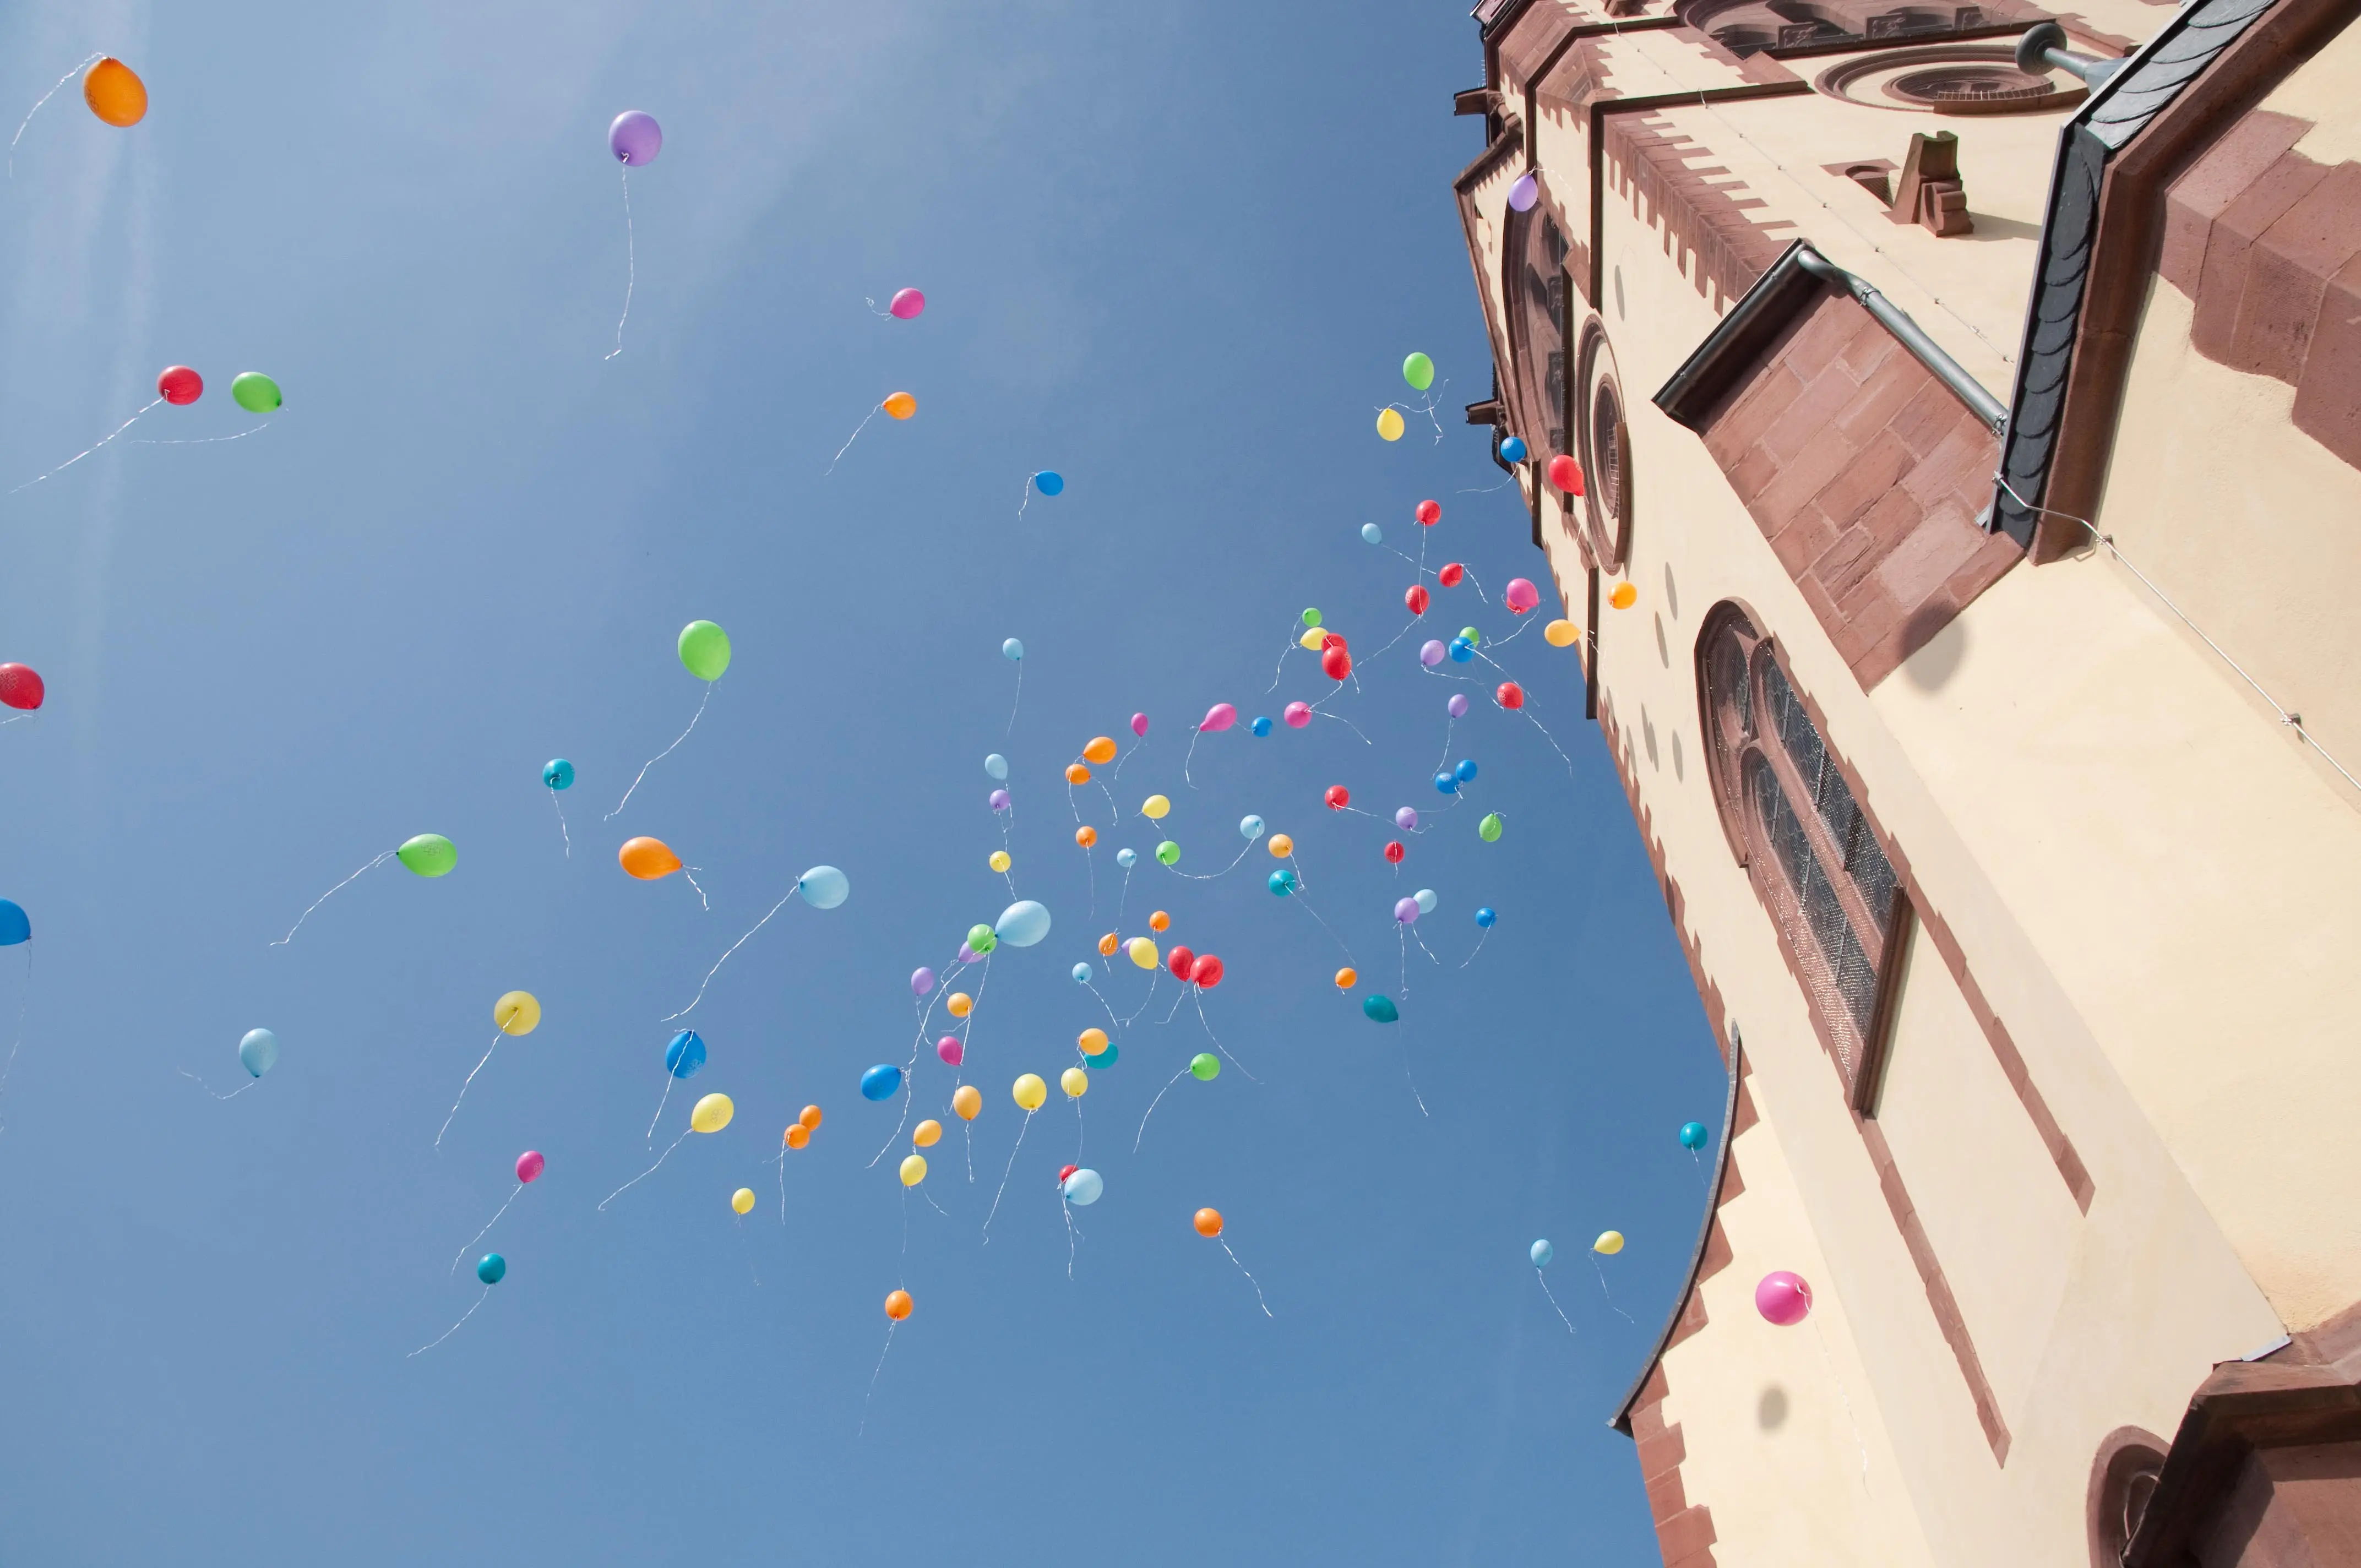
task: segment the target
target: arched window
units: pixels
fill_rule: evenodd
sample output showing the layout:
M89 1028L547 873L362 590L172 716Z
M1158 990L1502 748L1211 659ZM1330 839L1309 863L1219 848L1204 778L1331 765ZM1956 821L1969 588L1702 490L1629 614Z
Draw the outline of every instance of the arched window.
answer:
M1572 450L1566 444L1567 309L1569 283L1565 262L1571 247L1544 193L1530 212L1513 214L1506 251L1511 273L1511 345L1516 369L1514 408L1520 434L1544 457Z
M1874 1092L1894 957L1901 945L1908 912L1894 868L1769 640L1737 606L1724 605L1708 616L1698 646L1701 718L1710 747L1714 788L1734 846L1772 914L1856 1107L1866 1107Z

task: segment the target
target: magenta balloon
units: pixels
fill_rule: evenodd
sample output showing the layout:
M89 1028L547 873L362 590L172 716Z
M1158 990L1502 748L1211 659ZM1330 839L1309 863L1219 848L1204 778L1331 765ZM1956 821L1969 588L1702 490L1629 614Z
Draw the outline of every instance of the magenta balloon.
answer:
M1758 1311L1766 1321L1782 1327L1793 1326L1805 1319L1812 1308L1812 1294L1809 1285L1797 1275L1784 1270L1769 1273L1759 1282L1755 1291L1755 1302Z
M1232 727L1236 719L1236 710L1233 705L1226 703L1217 703L1209 709L1200 727L1202 731L1223 731Z
M1008 810L1011 803L1008 792L1004 789L994 789L989 797L990 808L996 813Z
M947 1064L955 1067L961 1066L963 1059L963 1045L957 1036L947 1035L939 1039L936 1048L939 1058Z
M1538 605L1540 598L1536 586L1529 580L1520 577L1510 580L1504 591L1504 598L1509 608L1515 613L1521 614L1529 612Z
M937 976L931 968L922 966L914 971L909 981L914 996L922 998L930 993L937 982Z
M1148 716L1144 713L1135 713L1130 719L1130 728L1137 738L1143 738L1148 732L1149 723Z
M1446 651L1444 643L1438 641L1429 641L1422 646L1419 656L1422 663L1430 668L1439 665L1444 659Z
M1512 210L1521 213L1530 211L1537 203L1539 191L1537 178L1532 172L1526 172L1512 184L1507 200Z
M905 288L896 291L889 302L889 312L895 319L914 320L922 313L926 305L926 298L921 291L914 288Z
M1311 721L1312 710L1307 703L1295 701L1288 704L1283 710L1284 720L1290 727L1300 729L1307 727Z
M1455 694L1446 702L1446 709L1449 716L1454 718L1466 716L1469 707L1468 699L1465 694Z
M663 143L663 134L656 120L643 111L629 110L618 115L610 125L609 137L610 152L625 165L642 165L651 162L657 157Z
M1394 912L1397 922L1403 925L1414 923L1420 912L1416 898L1406 897L1397 902Z
M521 1184L530 1184L542 1174L545 1167L545 1158L539 1151L527 1151L519 1157L515 1165L516 1177Z

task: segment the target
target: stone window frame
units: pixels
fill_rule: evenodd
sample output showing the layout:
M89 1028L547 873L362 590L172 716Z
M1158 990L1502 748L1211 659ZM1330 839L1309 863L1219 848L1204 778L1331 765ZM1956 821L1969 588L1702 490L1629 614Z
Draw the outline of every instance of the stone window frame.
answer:
M1634 511L1631 444L1628 419L1629 401L1620 381L1620 368L1602 319L1593 313L1585 322L1580 335L1572 393L1580 402L1569 422L1587 482L1584 501L1593 557L1608 573L1621 573L1630 558ZM1602 402L1612 402L1612 462L1606 461L1598 431Z
M1914 915L1905 872L1828 742L1816 707L1794 676L1780 644L1745 607L1727 600L1707 614L1696 644L1696 673L1709 784L1732 850L1766 909L1852 1110L1872 1116L1892 1031L1893 1001ZM1818 758L1815 781L1805 778L1795 751L1806 736ZM1773 801L1784 811L1784 856L1764 816ZM1786 862L1797 850L1809 856L1801 888ZM1784 737L1764 722L1777 706L1788 715ZM1832 954L1822 928L1836 921L1843 950ZM1828 817L1832 811L1850 823L1841 845Z

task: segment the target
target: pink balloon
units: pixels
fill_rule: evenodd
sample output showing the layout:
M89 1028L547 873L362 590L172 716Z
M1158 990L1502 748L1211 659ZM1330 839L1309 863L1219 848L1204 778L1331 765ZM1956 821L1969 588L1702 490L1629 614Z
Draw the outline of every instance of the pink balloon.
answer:
M1148 717L1143 713L1136 713L1131 717L1130 727L1136 737L1143 739L1148 732L1149 726Z
M914 288L905 288L895 292L889 303L889 312L895 318L905 320L916 319L925 310L926 299L922 291Z
M1521 577L1510 579L1504 591L1505 601L1512 612L1521 614L1529 612L1538 605L1540 598L1537 587L1529 580Z
M544 1157L539 1151L527 1151L518 1157L515 1166L516 1176L521 1184L530 1184L543 1173L545 1166Z
M1302 729L1308 726L1312 718L1312 710L1308 704L1299 700L1289 703L1283 710L1283 719L1290 727Z
M955 1067L961 1066L963 1060L963 1045L958 1036L946 1035L939 1040L936 1048L939 1058L947 1064Z
M1812 1308L1812 1294L1809 1285L1797 1275L1784 1270L1769 1273L1759 1282L1755 1291L1755 1302L1758 1311L1765 1320L1777 1326L1787 1327L1802 1322Z
M1223 731L1232 727L1236 719L1236 710L1233 705L1226 703L1217 703L1211 707L1200 726L1201 731Z

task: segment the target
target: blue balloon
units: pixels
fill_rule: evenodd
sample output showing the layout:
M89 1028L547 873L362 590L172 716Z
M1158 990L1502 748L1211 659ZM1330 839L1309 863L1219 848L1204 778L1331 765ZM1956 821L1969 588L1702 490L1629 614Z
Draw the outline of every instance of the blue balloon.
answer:
M1534 1266L1538 1268L1547 1266L1554 1257L1554 1246L1547 1239L1540 1239L1533 1242L1528 1253Z
M1266 824L1258 815L1250 814L1242 818L1238 826L1241 836L1250 842L1259 839L1266 830Z
M1024 646L1018 639L1011 638L1005 641L1002 649L1003 656L1011 662L1020 662L1024 655Z
M1272 729L1272 721L1268 716L1257 716L1250 724L1251 732L1257 737L1268 737Z
M1454 639L1448 648L1449 658L1454 662L1465 663L1470 662L1474 656L1474 645L1467 642L1463 639Z
M699 1036L692 1030L682 1030L674 1036L665 1047L664 1061L667 1069L675 1079L684 1080L693 1077L705 1064L708 1058L707 1047Z
M1367 543L1373 544L1381 543L1383 537L1382 531L1378 524L1371 522L1363 525L1360 531L1361 536Z
M1709 1135L1707 1126L1699 1122L1693 1121L1684 1124L1680 1130L1679 1140L1683 1146L1693 1151L1701 1149L1707 1143Z
M495 1285L504 1278L508 1267L504 1255L493 1252L481 1258L476 1267L477 1277L486 1286Z
M1088 1058L1089 1070L1095 1071L1113 1066L1119 1055L1118 1047L1111 1041L1106 1047L1095 1057Z
M280 1045L274 1034L267 1029L258 1028L248 1032L241 1040L237 1053L241 1064L253 1078L260 1078L275 1065L280 1056Z
M31 931L28 916L21 906L11 901L0 898L0 947L22 944L30 940Z
M1442 772L1434 775L1433 784L1438 792L1447 795L1456 794L1459 781L1452 772Z
M995 937L1013 947L1025 948L1036 945L1047 936L1051 927L1051 913L1038 901L1025 900L1011 904L1000 916L994 928Z
M797 889L807 903L818 909L830 909L841 905L849 895L849 879L841 871L831 866L821 865L810 868L798 879Z
M1033 476L1033 485L1044 497L1055 497L1060 494L1065 487L1065 480L1059 472L1043 469Z
M890 1064L879 1064L866 1070L862 1076L860 1082L861 1092L864 1098L873 1102L882 1102L892 1097L899 1089L903 1075L900 1067Z
M1511 463L1521 462L1526 458L1529 451L1525 443L1521 437L1511 435L1500 442L1499 454L1503 459Z
M1385 1024L1391 1024L1399 1021L1400 1015L1397 1006L1390 999L1381 994L1372 994L1364 999L1363 1009L1365 1014L1370 1021Z
M1480 906L1475 913L1476 923L1481 927L1488 929L1497 922L1497 913L1490 906Z
M1073 981L1078 984L1086 984L1093 979L1093 970L1087 963L1077 963L1071 971Z
M984 768L988 775L996 781L1005 781L1008 773L1009 764L1005 756L997 753L988 754L984 762Z
M1127 871L1136 865L1137 858L1136 851L1128 848L1124 848L1117 852L1116 859L1118 866Z
M1060 1192L1068 1202L1077 1206L1087 1206L1095 1202L1104 1193L1104 1179L1097 1171L1081 1168L1060 1183Z
M1458 762L1454 770L1458 780L1463 784L1472 782L1477 775L1477 765L1470 759L1463 759Z
M577 777L575 765L566 759L554 759L545 764L542 775L545 786L554 791L562 791L569 787Z
M1297 874L1290 869L1282 868L1270 873L1268 883L1270 892L1276 896L1287 896L1293 892L1298 883Z

